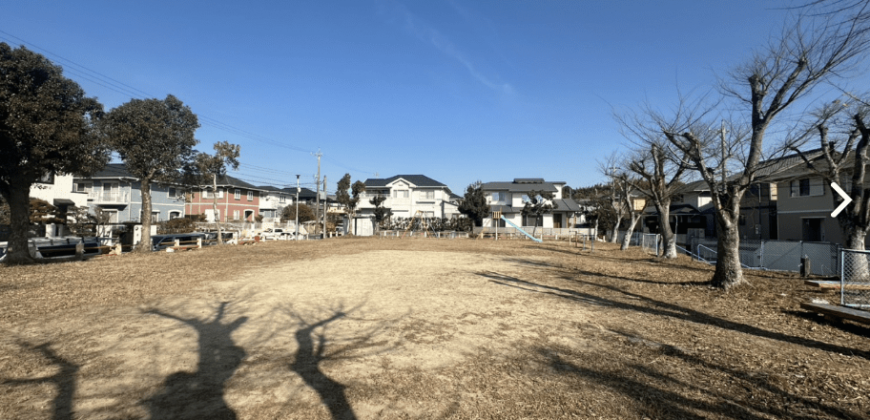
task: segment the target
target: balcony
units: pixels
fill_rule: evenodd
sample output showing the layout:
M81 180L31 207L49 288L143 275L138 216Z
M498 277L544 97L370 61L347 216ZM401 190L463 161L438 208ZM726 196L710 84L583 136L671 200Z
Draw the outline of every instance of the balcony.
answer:
M88 200L92 201L96 204L124 204L128 203L128 196L127 192L113 191L114 192L102 191L95 192L88 192Z

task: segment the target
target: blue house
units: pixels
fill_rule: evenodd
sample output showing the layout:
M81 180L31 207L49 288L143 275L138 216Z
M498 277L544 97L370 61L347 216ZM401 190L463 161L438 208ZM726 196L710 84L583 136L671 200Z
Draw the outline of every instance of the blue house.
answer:
M102 170L89 177L75 176L73 187L76 192L87 193L89 210L93 212L99 209L110 214L109 223L140 222L142 215L142 204L141 183L138 178L128 172L123 163L108 165ZM152 183L151 188L152 214L152 223L168 220L184 216L185 201L182 189L175 186Z

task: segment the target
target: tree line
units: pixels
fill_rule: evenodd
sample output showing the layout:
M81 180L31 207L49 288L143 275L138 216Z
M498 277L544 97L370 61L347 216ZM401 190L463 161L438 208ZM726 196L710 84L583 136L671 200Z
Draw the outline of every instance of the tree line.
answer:
M783 158L799 156L810 171L828 181L846 186L853 201L836 219L846 235L846 247L864 250L867 230L870 224L870 188L865 183L870 133L866 123L870 106L867 93L855 93L844 87L848 74L862 65L870 44L866 9L870 1L854 0L831 7L831 2L814 2L806 6L811 11L786 21L781 32L759 48L745 61L716 79L716 88L709 92L682 94L671 104L644 103L633 109L613 113L628 143L628 150L615 153L599 161L599 172L609 180L601 203L615 219L614 232L624 219L630 236L640 214L628 198L641 197L655 208L664 244L663 258L676 258L676 234L671 227L669 211L672 202L688 180L703 181L716 212L717 262L711 285L726 289L745 282L739 257L741 200L760 179L783 170ZM837 87L841 97L831 102L812 95L821 85ZM769 132L784 133L769 140ZM833 197L835 207L842 199ZM810 152L804 150L814 146L818 148ZM797 110L805 105L810 111Z
M151 185L171 182L189 185L204 185L224 174L228 166L237 168L240 148L226 142L216 143L214 155L195 150L196 141L194 134L199 125L197 117L183 102L171 94L162 99L133 99L107 112L96 98L88 97L78 84L64 76L62 68L41 55L22 47L15 48L0 42L0 169L0 196L8 207L8 220L11 229L6 260L10 264L33 262L28 250L27 237L31 213L30 188L48 173L90 175L106 167L113 151L120 156L129 172L141 180L143 238L137 250L150 252L151 198Z

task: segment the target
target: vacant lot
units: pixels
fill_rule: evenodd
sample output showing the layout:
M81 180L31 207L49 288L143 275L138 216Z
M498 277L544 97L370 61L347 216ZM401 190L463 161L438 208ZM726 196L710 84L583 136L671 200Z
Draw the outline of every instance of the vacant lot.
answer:
M0 267L0 418L296 418L300 419L525 418L742 418L870 418L870 330L853 324L831 324L798 309L799 302L812 298L837 298L809 288L791 274L752 273L749 286L726 293L705 286L711 267L685 259L663 262L635 250L623 252L601 243L593 254L562 243L533 244L527 241L341 239L298 243L273 242L250 247L222 247L177 254L125 255L80 262L24 267Z

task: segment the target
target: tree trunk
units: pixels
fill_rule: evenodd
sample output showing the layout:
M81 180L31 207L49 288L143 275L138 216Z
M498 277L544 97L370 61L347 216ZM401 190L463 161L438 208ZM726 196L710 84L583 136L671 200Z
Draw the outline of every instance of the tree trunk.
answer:
M24 183L12 185L6 198L10 211L10 226L11 230L7 250L6 263L10 265L33 263L35 259L29 254L28 241L28 233L30 225L30 205L29 201L30 184Z
M745 282L739 256L739 233L736 222L739 217L739 212L730 212L732 215L730 220L726 215L727 211L720 211L717 216L716 227L718 239L717 242L717 261L714 275L710 283L715 287L727 289Z
M152 249L150 229L151 227L151 212L152 208L151 197L150 179L144 177L141 181L141 187L140 187L142 202L142 238L136 249L137 252L150 252Z
M678 256L676 248L676 237L674 232L671 228L669 221L669 212L670 200L667 200L667 202L663 202L657 209L659 213L659 221L661 233L663 240L662 258L672 259Z
M631 216L631 221L626 232L626 234L622 241L620 249L623 251L629 248L631 236L635 227L637 223L640 219L640 215L635 216Z
M617 216L616 222L612 230L612 234L611 243L617 243L618 241L618 237L619 227L621 223L622 218L621 216Z
M220 217L218 216L217 205L217 193L216 178L216 174L213 174L213 216L215 217L215 221L217 225L218 231L217 240L219 245L223 245L222 232L222 226L220 221Z

